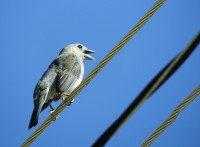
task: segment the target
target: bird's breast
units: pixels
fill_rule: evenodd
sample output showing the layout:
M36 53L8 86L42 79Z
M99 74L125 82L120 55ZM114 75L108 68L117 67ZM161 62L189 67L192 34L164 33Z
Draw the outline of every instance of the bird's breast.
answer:
M79 84L80 86L80 84L82 81L84 73L84 65L82 61L81 63L81 70L80 75L73 87L72 92Z

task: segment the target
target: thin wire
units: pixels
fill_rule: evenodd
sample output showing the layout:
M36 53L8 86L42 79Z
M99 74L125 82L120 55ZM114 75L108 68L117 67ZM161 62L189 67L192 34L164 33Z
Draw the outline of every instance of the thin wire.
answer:
M171 125L182 111L197 97L200 93L200 86L199 86L184 100L181 104L180 103L178 107L176 107L172 114L166 119L160 127L156 129L156 130L142 145L142 147L149 147L156 139L157 138L161 135L161 133Z
M146 100L172 75L186 60L196 48L200 41L200 32L198 32L197 35L196 35L185 49L162 69L151 81L137 97L126 109L112 125L102 134L92 146L95 147L104 146L106 143L114 134L130 117L145 101Z
M146 14L136 25L136 26L132 28L124 38L111 50L97 66L85 79L70 95L67 100L66 100L60 104L53 114L49 116L37 130L22 144L22 147L25 147L30 145L46 128L51 124L52 120L56 118L65 108L82 90L99 72L111 59L115 56L130 39L139 31L142 27L153 15L162 5L166 0L158 0L158 1Z

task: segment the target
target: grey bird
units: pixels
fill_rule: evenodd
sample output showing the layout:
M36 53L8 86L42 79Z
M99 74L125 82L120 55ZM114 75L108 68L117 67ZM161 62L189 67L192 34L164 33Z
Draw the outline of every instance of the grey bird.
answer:
M84 66L83 61L86 60L93 60L95 59L88 54L93 53L95 52L86 48L86 47L81 44L70 44L62 49L59 54L59 55L50 65L36 85L33 96L34 98L34 107L28 128L30 129L38 124L39 114L45 109L49 106L53 110L51 103L53 101L57 101L61 99L63 99L70 95L70 94L81 82L83 78L84 70Z

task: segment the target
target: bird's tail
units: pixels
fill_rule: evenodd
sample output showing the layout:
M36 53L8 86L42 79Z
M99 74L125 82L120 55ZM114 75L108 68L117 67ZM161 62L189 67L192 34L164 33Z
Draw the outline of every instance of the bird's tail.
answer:
M28 129L32 129L31 128L36 126L38 123L39 115L41 111L45 101L46 101L46 98L49 90L48 88L43 90L41 91L40 91L39 95L35 101L34 99L34 107L30 121Z
M46 95L45 98L41 98L39 102L35 101L34 109L33 110L29 125L28 129L32 129L31 128L36 126L38 123L39 115L41 111L46 98Z
M28 129L30 129L34 126L35 127L38 123L39 114L41 110L39 109L39 105L35 105L33 110L29 125Z

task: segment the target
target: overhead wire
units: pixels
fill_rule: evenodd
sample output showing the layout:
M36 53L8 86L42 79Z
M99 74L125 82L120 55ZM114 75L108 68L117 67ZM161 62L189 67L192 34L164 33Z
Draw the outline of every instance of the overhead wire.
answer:
M142 91L133 101L117 119L117 120L110 125L95 142L92 146L95 147L104 146L108 141L121 126L129 119L131 115L133 115L136 111L157 89L174 73L186 60L196 48L200 41L200 32L198 32L192 40L184 50L180 53L162 69L150 82Z
M83 81L70 95L66 100L62 102L54 112L53 114L48 117L28 139L20 146L24 147L28 146L33 143L34 140L48 127L52 122L66 107L82 90L99 72L111 59L115 56L130 39L140 30L143 26L153 15L163 4L166 0L158 0L155 4L144 16L127 34L113 49L109 52L97 66Z
M150 136L141 146L144 147L148 147L163 133L176 119L181 112L200 94L200 86L198 86L183 102L176 107L171 115L163 122L161 126L157 128L155 132L153 132Z

